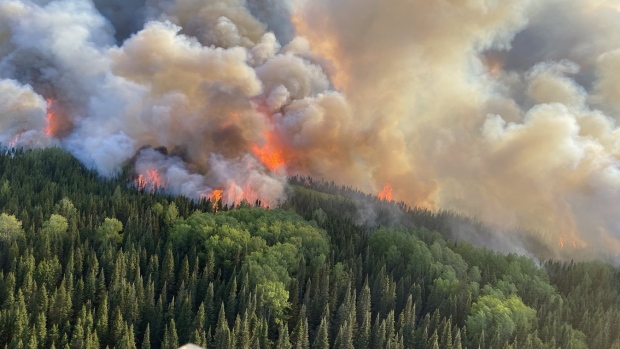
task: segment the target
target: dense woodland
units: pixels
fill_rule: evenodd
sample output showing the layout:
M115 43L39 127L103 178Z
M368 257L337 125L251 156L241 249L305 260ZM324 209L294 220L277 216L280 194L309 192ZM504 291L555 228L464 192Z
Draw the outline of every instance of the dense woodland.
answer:
M234 208L204 200L200 202L137 190L131 183L129 171L115 180L103 180L60 149L6 152L0 158L0 348L159 348L172 349L190 341L207 348L341 349L360 348L384 349L535 348L620 348L620 277L618 268L601 262L542 262L512 254L506 255L451 239L446 225L452 215L408 208L401 204L387 203L347 188L301 178L292 178L288 200L277 209L262 209L246 203ZM360 216L361 207L372 208L373 215Z

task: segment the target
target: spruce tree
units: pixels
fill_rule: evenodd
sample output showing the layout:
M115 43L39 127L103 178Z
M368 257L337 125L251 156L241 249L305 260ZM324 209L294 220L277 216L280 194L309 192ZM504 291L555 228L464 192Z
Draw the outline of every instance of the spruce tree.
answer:
M280 327L279 334L275 349L291 349L292 347L291 343L289 339L289 333L288 328L285 324L281 324Z
M177 349L179 346L179 341L177 333L176 326L174 319L171 319L165 329L164 336L162 344L162 349Z
M150 324L147 324L147 326L145 330L141 346L141 349L151 349L150 332Z
M324 316L321 320L316 337L312 345L312 349L329 349L329 336L328 321ZM357 347L360 348L366 348L364 347Z
M230 340L230 331L226 317L225 313L224 304L221 305L214 337L214 348L228 348Z

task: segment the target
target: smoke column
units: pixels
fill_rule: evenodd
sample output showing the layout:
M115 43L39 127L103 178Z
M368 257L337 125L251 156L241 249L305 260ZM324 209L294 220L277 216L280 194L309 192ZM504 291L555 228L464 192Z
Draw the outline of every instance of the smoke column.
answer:
M164 189L193 198L218 197L227 203L260 199L265 205L275 205L285 197L286 175L299 174L328 179L374 193L388 191L393 199L434 209L449 209L503 226L516 226L545 232L548 244L558 249L585 247L614 252L620 251L620 128L620 3L616 0L436 0L247 0L158 0L138 1L98 0L0 0L0 143L28 148L62 146L103 176L116 176L124 164L134 163L139 187Z

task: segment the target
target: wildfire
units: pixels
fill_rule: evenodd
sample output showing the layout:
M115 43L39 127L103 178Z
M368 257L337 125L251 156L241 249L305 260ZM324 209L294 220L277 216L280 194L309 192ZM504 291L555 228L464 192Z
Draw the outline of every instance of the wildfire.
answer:
M252 152L265 166L271 171L273 172L285 165L284 158L281 150L277 150L269 140L264 146L260 147L256 145L251 145Z
M55 132L54 123L56 118L52 109L54 105L54 100L50 98L48 98L47 100L46 98L47 104L46 125L44 131L45 134L49 137L55 136L54 135L54 130Z
M266 141L265 145L261 146L255 145L251 145L251 150L255 157L272 172L277 170L283 167L286 163L283 156L283 152L277 145L275 137L272 132L266 132L264 137Z
M559 241L559 245L562 250L564 247L564 238L562 237L560 237Z
M8 141L8 144L9 148L14 148L17 144L22 135L22 133L20 133Z
M267 208L269 207L269 203L259 197L257 193L248 185L241 187L234 181L230 181L226 189L215 189L208 194L200 195L204 198L209 198L210 202L216 203L220 200L222 200L222 204L225 204L231 207L237 206L244 201L253 206L256 202L260 202L260 206Z
M212 194L211 192L211 197L214 202L217 202L222 199L223 191L224 190L213 190Z
M393 190L391 184L386 184L383 189L377 194L379 198L380 199L384 201L392 201L393 197L392 194Z
M146 174L139 174L139 175L136 181L137 187L141 190L147 190L153 192L160 188L164 187L164 184L160 175L156 169L150 169L146 171Z

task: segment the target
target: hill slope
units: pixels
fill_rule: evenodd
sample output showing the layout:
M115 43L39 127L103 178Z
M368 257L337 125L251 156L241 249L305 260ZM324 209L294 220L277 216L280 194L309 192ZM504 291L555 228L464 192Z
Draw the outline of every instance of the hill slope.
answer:
M0 348L175 348L189 341L211 348L479 348L620 348L619 270L601 262L573 263L547 262L541 265L531 259L513 254L505 255L464 242L455 242L434 231L442 220L421 210L413 223L389 226L393 210L373 210L372 219L360 219L355 202L334 188L322 188L327 194L308 189L296 178L288 200L279 210L268 210L246 206L232 210L210 201L194 202L136 190L123 179L102 180L58 148L0 155Z

